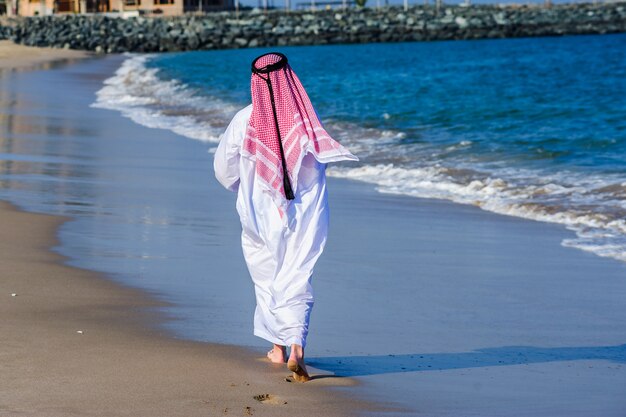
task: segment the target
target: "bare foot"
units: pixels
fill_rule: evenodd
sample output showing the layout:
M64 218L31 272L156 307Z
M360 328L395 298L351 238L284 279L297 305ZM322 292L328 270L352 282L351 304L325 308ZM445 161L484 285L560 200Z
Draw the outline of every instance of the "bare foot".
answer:
M274 363L281 363L281 364L286 362L286 347L284 346L274 344L273 348L269 351L267 352L267 356L273 364Z
M298 382L306 382L311 379L306 369L304 358L304 351L302 346L293 344L291 348L291 351L289 359L287 363L288 365L288 369L293 372L293 379Z

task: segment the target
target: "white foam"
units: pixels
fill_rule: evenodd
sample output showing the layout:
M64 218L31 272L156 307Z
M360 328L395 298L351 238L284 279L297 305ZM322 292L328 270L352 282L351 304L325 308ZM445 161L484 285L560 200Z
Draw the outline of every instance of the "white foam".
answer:
M331 134L360 156L365 165L355 168L331 167L328 174L376 184L379 191L418 197L444 199L463 204L470 204L492 212L540 221L562 224L576 233L576 238L563 240L563 245L589 251L599 255L626 261L626 178L568 172L548 173L528 169L495 167L469 161L465 154L475 143L466 139L447 146L440 146L427 141L396 146L408 136L402 131L371 128L348 122L330 120L327 127ZM158 75L158 70L145 64L155 55L139 55L127 54L128 58L98 93L93 107L117 110L137 123L153 128L167 129L190 138L215 143L240 106L222 100L200 95L178 80L163 80Z
M416 168L397 167L392 164L380 164L353 168L332 167L327 172L332 176L352 179L376 184L379 191L385 193L402 194L416 197L444 199L458 203L474 205L491 212L534 220L561 224L576 233L577 237L573 239L565 239L562 244L568 247L574 247L600 255L626 261L626 221L620 214L623 201L610 199L593 191L598 189L589 185L597 185L598 179L584 179L571 178L568 184L562 180L566 175L545 175L540 178L542 183L524 185L519 171L517 177L499 178L492 175L480 179L462 180L448 174L450 170L440 166L432 166Z
M137 123L152 128L168 129L176 133L190 138L208 142L218 142L226 121L234 115L238 108L232 104L216 99L199 96L178 80L162 80L157 75L159 69L149 68L145 64L155 55L139 55L127 54L127 58L113 76L104 82L104 87L97 92L97 99L92 107L116 110Z

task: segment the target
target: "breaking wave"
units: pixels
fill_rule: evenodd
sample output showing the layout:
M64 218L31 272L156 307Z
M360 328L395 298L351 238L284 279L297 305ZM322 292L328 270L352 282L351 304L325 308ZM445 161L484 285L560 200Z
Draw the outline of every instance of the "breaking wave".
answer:
M559 171L535 168L505 167L481 162L480 158L470 157L474 142L464 139L455 144L412 143L403 147L407 134L399 130L365 127L352 122L329 119L325 124L328 131L361 158L359 165L340 165L329 168L328 175L375 184L380 192L427 198L446 199L457 203L473 205L495 213L560 224L575 232L577 237L563 240L562 245L589 251L601 256L626 261L626 175L622 173L583 173L564 169ZM193 89L178 80L161 79L158 75L159 69L147 66L152 55L129 55L114 76L105 81L105 85L98 93L94 107L117 110L134 121L147 127L168 129L183 136L215 144L233 115L246 104L229 102ZM389 115L383 114L382 118L387 120Z
M183 136L207 142L218 142L220 134L238 109L235 105L222 101L217 98L201 96L177 80L162 80L157 76L158 68L147 68L146 64L154 55L135 55L130 54L113 76L104 82L104 87L97 92L97 99L92 107L116 110L137 123L152 128L168 129Z
M613 182L598 178L578 178L571 173L555 174L551 175L520 171L496 174L466 169L458 169L436 166L417 168L398 167L392 164L364 165L358 168L329 168L330 175L376 184L379 191L387 193L402 194L418 197L444 199L463 204L470 204L492 212L540 221L562 224L576 233L577 237L563 240L562 245L589 251L601 256L626 261L626 180L617 179Z

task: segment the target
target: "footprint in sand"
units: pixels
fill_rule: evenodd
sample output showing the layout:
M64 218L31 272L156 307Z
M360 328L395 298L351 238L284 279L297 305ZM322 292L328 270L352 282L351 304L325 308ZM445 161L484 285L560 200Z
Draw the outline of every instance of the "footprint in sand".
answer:
M259 394L252 397L256 400L262 403L267 404L282 405L287 404L287 401L285 401L281 399L277 396L272 394Z

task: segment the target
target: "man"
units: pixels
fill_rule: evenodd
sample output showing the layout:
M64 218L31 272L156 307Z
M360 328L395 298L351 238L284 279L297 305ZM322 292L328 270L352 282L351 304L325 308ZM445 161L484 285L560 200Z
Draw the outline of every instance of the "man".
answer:
M226 130L215 153L214 165L216 177L225 188L239 193L236 206L241 219L243 253L254 284L257 304L254 319L254 334L274 344L267 356L273 363L287 363L296 381L304 382L310 379L305 367L304 356L310 313L314 302L311 284L313 268L325 245L328 225L328 212L325 173L326 163L358 159L328 135L321 123L302 85L290 66L286 57L280 53L269 53L256 58L252 64L251 90L252 104L238 112ZM290 353L287 361L286 347L290 347Z

